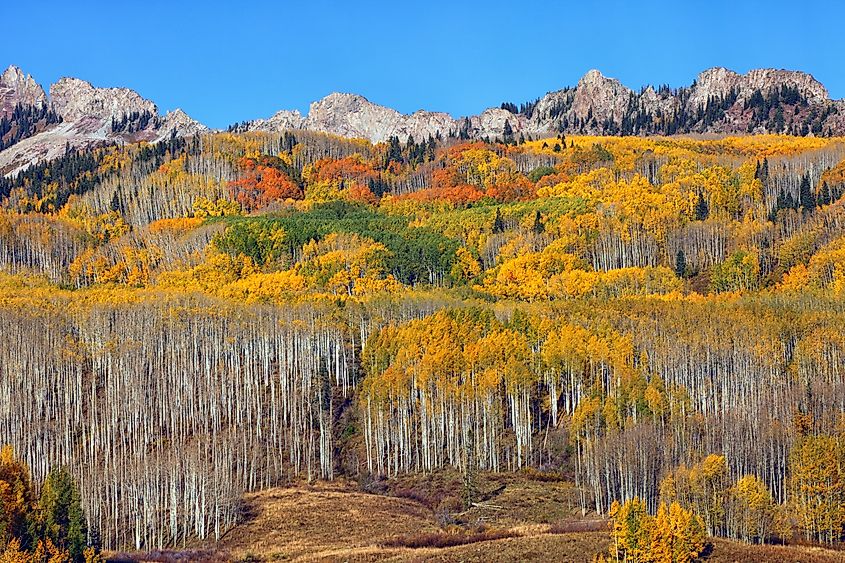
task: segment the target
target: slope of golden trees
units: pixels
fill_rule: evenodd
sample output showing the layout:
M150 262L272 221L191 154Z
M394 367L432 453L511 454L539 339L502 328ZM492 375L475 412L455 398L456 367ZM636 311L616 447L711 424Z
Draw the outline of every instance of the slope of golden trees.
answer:
M516 144L432 138L376 144L297 130L285 133L224 133L76 152L4 182L0 210L0 328L8 339L0 349L0 443L12 444L39 483L60 466L77 482L87 529L109 547L163 547L222 534L236 521L241 494L300 477L391 475L450 467L504 471L533 466L573 475L582 509L615 516L613 558L687 561L701 551L702 532L756 542L793 540L839 543L845 535L842 427L845 410L845 202L845 140L758 135L723 139L582 137L539 139ZM12 476L0 490L4 508L0 537L10 547L28 485Z

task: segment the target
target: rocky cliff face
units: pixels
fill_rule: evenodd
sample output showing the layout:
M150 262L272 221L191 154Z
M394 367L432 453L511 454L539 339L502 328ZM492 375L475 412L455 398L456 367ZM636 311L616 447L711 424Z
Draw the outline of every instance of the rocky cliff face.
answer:
M42 106L48 102L44 91L30 75L25 75L22 70L14 66L9 66L0 77L0 117L10 114L17 104Z
M160 116L156 105L132 90L125 88L98 88L83 80L72 78L62 78L50 87L50 99L35 81L16 67L9 67L0 78L0 114L17 103L40 106L48 104L61 119L61 123L56 123L0 151L0 173L13 174L35 162L60 156L67 146L81 148L108 141L133 142L142 140L153 142L169 137L174 131L178 135L191 135L209 130L179 109Z
M135 92L126 88L96 88L86 81L75 78L62 78L50 87L50 99L56 111L62 116L65 121L77 121L84 118L94 119L104 121L114 118L119 119L124 115L147 112L153 114L157 114L157 109L154 103L143 98Z
M365 138L377 142L384 141L394 131L402 126L403 116L395 110L372 103L362 96L351 94L334 93L310 105L308 116L304 120L303 127L310 130L326 132L352 138Z
M691 110L699 106L705 106L710 98L723 98L729 95L732 90L736 92L738 101L746 103L757 90L764 95L769 94L774 90L784 87L793 88L810 104L823 104L830 99L825 87L810 75L802 72L770 69L758 69L749 71L746 75L741 75L724 68L717 67L701 72L690 90L687 108Z
M418 140L439 134L446 136L455 125L455 120L447 114L422 110L409 115L402 114L396 110L375 104L360 95L340 93L333 93L318 101L311 104L308 114L304 119L296 112L279 112L269 120L256 122L250 129L266 130L271 121L288 128L299 128L329 133L352 138L361 138L376 142L386 141L392 136L396 136L404 140L411 136ZM301 119L297 125L297 118Z
M303 128L303 118L300 112L296 110L281 110L268 119L260 119L250 122L247 127L248 130L269 132L298 129Z
M591 117L602 123L608 119L615 120L621 118L624 114L631 99L633 92L621 84L618 80L605 77L597 70L590 70L579 82L575 90L570 114L580 120L586 120Z

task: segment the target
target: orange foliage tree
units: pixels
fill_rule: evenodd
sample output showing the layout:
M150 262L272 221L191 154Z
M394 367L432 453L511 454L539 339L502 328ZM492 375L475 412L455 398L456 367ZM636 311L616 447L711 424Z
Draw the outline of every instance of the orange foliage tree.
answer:
M288 174L281 169L276 161L268 157L254 158L244 157L239 160L239 165L248 173L240 179L229 183L229 188L234 198L247 210L252 210L264 207L273 202L288 199L300 199L304 196L302 190L298 184L292 180Z

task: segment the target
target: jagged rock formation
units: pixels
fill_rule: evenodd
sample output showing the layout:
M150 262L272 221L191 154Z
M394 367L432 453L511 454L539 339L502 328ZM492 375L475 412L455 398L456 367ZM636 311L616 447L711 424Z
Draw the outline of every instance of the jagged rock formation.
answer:
M14 66L9 66L0 77L0 117L11 114L17 105L32 106L41 106L47 104L47 97L44 91L30 75L25 75L22 70Z
M300 112L296 110L281 110L268 119L260 119L253 121L248 124L248 129L255 131L279 131L297 129L301 129L303 125L303 118Z
M165 114L163 121L159 129L159 138L164 138L174 134L177 136L189 136L210 131L208 127L192 118L181 109L178 108Z
M652 134L707 133L739 134L752 133L778 133L827 135L845 132L842 118L843 102L830 100L827 90L811 76L802 72L768 69L753 70L744 76L723 68L713 68L702 72L690 87L675 89L646 87L638 93L594 70L587 73L575 88L549 93L534 104L528 104L526 134L539 134L555 132L599 134Z
M157 113L157 109L154 103L143 98L135 92L126 88L96 88L86 81L75 78L64 77L50 87L50 98L56 110L66 121L77 121L85 118L101 120L120 118L123 114L140 113L146 112Z
M350 94L333 93L323 99L311 104L308 115L302 125L308 129L336 134L346 137L358 137L370 139L377 142L385 140L386 136L402 126L402 115L395 110L372 103L362 96Z
M62 78L50 87L49 101L40 85L16 67L10 66L0 78L0 110L11 115L16 105L48 107L56 119L41 120L38 127L28 127L29 134L20 136L15 143L0 151L0 174L14 174L38 161L59 157L68 147L83 148L106 142L158 141L173 135L187 135L207 131L207 127L192 119L181 110L175 110L161 117L155 104L128 88L98 88L83 80L72 78Z
M278 131L292 129L306 129L381 142L394 135L404 140L411 136L418 140L437 135L452 135L473 138L503 138L506 120L515 134L535 137L560 133L603 134L648 134L711 133L721 134L776 133L827 135L845 133L845 101L832 101L823 85L806 73L771 69L752 70L744 76L723 68L714 68L702 72L691 86L677 89L648 87L636 92L595 70L589 71L576 86L549 93L532 103L524 104L522 110L491 108L478 115L456 119L444 113L421 111L408 115L373 103L359 95L334 93L312 104L306 117L295 111L281 111L269 119L242 124L237 130Z
M579 81L572 98L571 114L584 121L591 117L599 122L604 122L608 120L615 120L624 115L633 92L621 84L618 80L605 77L597 70L591 70ZM536 122L538 126L542 126L543 122Z
M285 109L266 119L260 119L234 126L231 130L277 132L302 129L382 142L396 135L402 142L411 137L421 141L429 136L504 139L507 122L516 139L560 134L635 135L786 133L800 135L845 135L845 100L831 100L825 87L805 72L768 69L753 70L742 75L721 67L703 71L691 86L677 89L646 87L637 92L593 69L583 76L576 86L549 93L517 109L513 103L485 110L478 115L456 118L444 113L421 110L409 115L374 103L357 94L333 93L311 104L307 115ZM97 88L82 80L64 77L51 87L49 100L37 82L14 66L0 75L0 116L9 116L17 105L49 108L56 116L35 115L22 133L0 142L0 173L13 173L39 160L58 156L67 144L78 147L105 141L155 141L171 135L190 135L208 130L179 109L160 117L154 103L126 88Z

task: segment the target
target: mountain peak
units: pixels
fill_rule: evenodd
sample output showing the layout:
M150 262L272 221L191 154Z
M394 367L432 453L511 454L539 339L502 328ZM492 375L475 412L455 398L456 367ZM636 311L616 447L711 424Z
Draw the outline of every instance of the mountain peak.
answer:
M697 82L712 80L724 79L727 77L733 78L741 76L737 73L724 67L717 66L706 69L699 73L697 80Z
M11 113L17 104L28 105L43 105L47 103L47 97L44 91L29 74L25 74L18 66L10 65L0 76L0 116Z
M599 70L595 69L591 69L583 75L579 82L582 83L596 83L601 82L607 80L607 79Z
M160 136L165 137L175 132L177 136L186 136L209 131L208 127L192 118L179 107L166 113L164 117L164 124L162 128L163 134Z
M504 138L505 122L517 137L538 137L562 132L578 134L670 135L678 133L706 133L729 134L756 132L826 135L845 133L845 100L831 101L825 87L808 73L778 69L759 69L740 74L722 66L703 70L691 86L679 90L646 88L635 91L594 68L585 73L575 86L548 93L533 104L525 104L522 111L494 108L456 119L446 113L421 109L409 115L372 102L361 94L335 91L310 104L307 116L295 110L280 110L269 118L253 120L242 127L246 130L273 132L304 129L379 143L395 136L403 142L412 136L416 141L463 132L471 138ZM64 77L50 87L50 100L56 121L41 124L24 145L8 147L0 158L1 170L17 170L10 163L28 163L60 153L68 142L73 145L114 140L132 141L161 139L175 131L177 135L188 135L209 130L179 109L159 117L156 105L129 88L101 88L79 78ZM12 114L16 104L47 106L48 98L41 87L18 67L11 64L0 76L0 117ZM35 154L30 145L49 148ZM786 119L775 119L776 109L775 104ZM760 105L758 91L767 101Z
M15 65L9 65L0 77L0 81L7 83L17 79L18 80L23 79L25 75L21 69Z
M50 101L52 108L61 121L42 122L35 128L29 128L30 133L0 153L0 169L6 174L12 174L38 161L52 159L63 154L66 146L85 147L108 141L156 141L173 135L182 136L208 131L207 127L192 119L183 110L175 110L164 116L159 116L157 106L129 88L100 88L83 79L64 76L50 87ZM16 104L35 105L49 103L42 88L29 76L25 76L19 68L11 65L0 77L0 116L11 114Z
M372 103L367 98L360 94L345 92L333 92L318 101L334 102L343 101L343 102Z
M598 123L610 120L621 120L630 98L633 92L621 84L618 80L606 77L597 70L593 69L586 73L578 83L572 103L572 110L579 119L590 121L594 119Z

